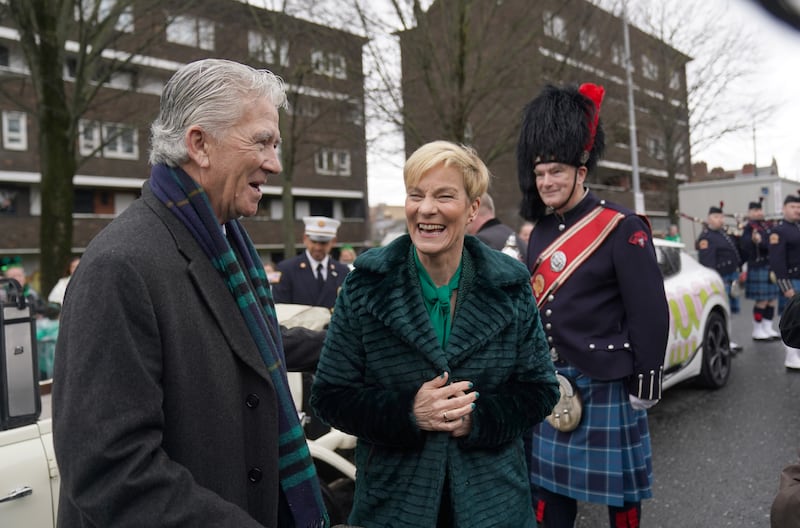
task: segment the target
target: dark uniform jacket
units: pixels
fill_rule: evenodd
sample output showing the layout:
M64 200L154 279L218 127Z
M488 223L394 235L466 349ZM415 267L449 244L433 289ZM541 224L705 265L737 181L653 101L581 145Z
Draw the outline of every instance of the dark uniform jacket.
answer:
M717 271L723 276L736 272L740 268L742 261L738 246L738 242L733 237L722 230L714 230L705 228L698 239L696 245L698 252L698 259L701 264Z
M188 229L158 200L146 183L141 197L92 240L70 284L70 294L65 300L55 360L53 392L53 436L61 480L58 525L63 528L98 526L185 527L275 527L278 523L279 499L278 458L278 399L269 373L232 294Z
M777 280L778 285L782 292L792 289L791 279L800 279L800 224L782 220L770 231L769 242L770 246L769 253L770 266Z
M327 268L327 278L322 288L320 288L310 263L305 252L292 258L281 261L276 267L281 274L279 281L272 286L273 295L275 303L290 303L333 308L339 290L350 268L329 256Z
M528 263L533 271L539 254L561 233L560 224L568 229L598 205L623 212L626 216L609 236L541 308L542 321L553 354L596 380L627 380L630 394L645 399L660 399L661 377L668 336L669 316L662 275L657 263L649 225L634 213L617 205L599 200L591 191L582 201L562 217L551 213L540 219L529 241Z
M748 263L748 269L764 267L769 265L768 250L769 252L769 231L768 224L764 221L748 221L743 230L740 242L741 257ZM757 245L752 239L754 232L758 232L761 237L761 241Z
M518 250L522 256L526 255L527 249L525 242L518 237L512 228L504 224L498 218L493 218L484 223L475 235L476 237L490 247L497 250L503 250L510 235L514 236Z

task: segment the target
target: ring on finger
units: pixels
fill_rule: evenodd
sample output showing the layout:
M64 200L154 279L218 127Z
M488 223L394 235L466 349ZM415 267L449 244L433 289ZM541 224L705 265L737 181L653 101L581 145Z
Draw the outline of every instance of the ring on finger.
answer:
M443 412L443 420L446 422L450 421L449 420L447 416L447 412L445 412L447 411Z

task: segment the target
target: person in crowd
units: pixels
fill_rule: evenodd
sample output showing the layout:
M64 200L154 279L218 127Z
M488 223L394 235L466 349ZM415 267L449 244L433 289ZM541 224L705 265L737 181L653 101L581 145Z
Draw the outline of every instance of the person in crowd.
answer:
M533 487L537 520L546 528L573 528L579 501L607 504L611 528L632 528L640 525L641 501L652 496L652 453L646 411L661 399L662 370L669 325L668 307L648 220L629 210L599 198L584 185L604 151L604 130L599 116L605 89L590 83L578 87L549 85L525 107L517 151L518 177L523 196L520 216L536 223L527 248L533 294L539 307L552 358L566 395L575 390L583 404L578 421L556 409L552 418L535 426L531 433L529 456L530 480Z
M280 279L280 274L277 270L276 265L271 261L264 261L264 270L267 276L269 284L274 284Z
M534 223L529 221L525 221L520 227L517 234L518 236L526 246L526 248L535 225ZM526 256L527 250L522 254Z
M784 200L782 209L783 219L770 230L769 237L769 249L768 254L769 264L785 306L800 290L800 194L789 194ZM784 364L787 370L796 371L800 370L800 346L794 346L784 340L785 352ZM783 316L779 325L784 326ZM783 312L780 302L779 311Z
M19 264L13 264L6 268L3 277L16 280L22 289L22 294L25 298L27 303L31 306L32 312L38 316L42 314L45 308L46 304L40 295L36 290L29 282L23 265Z
M361 253L337 300L312 392L312 405L326 422L358 437L355 458L358 474L350 524L367 528L393 526L482 528L492 526L534 527L522 440L523 433L549 413L557 399L558 390L538 314L531 293L527 268L521 263L466 234L468 224L474 220L490 177L485 165L471 148L436 140L417 149L404 164L405 210L408 232L386 246Z
M80 261L80 256L74 256L69 259L66 267L64 276L59 279L48 295L48 302L61 305L63 302L67 286L71 277L74 273Z
M681 242L681 238L679 232L677 224L669 224L668 231L664 238L668 241Z
M513 229L502 222L496 215L494 201L489 193L484 193L481 197L480 205L474 221L469 224L467 228L467 233L473 235L490 247L497 250L504 250L507 246L511 246L515 248L520 260L521 260L527 249L525 242L517 236ZM514 243L510 245L510 237L514 237L511 240Z
M339 262L346 265L351 271L354 267L354 262L357 256L355 249L349 245L345 245L340 248L339 257Z
M758 341L779 339L780 335L773 327L773 320L776 308L779 290L776 284L770 280L770 273L768 253L769 247L768 233L770 228L769 224L765 221L762 206L762 199L755 201L749 202L747 222L744 226L740 240L740 247L741 253L746 262L745 297L754 301L753 312L753 327L752 338Z
M336 242L337 231L340 224L338 220L322 216L310 216L303 219L305 225L303 240L306 249L303 253L278 263L279 279L273 286L274 302L300 304L333 308L338 291L350 269L346 265L334 260L330 254Z
M739 274L743 260L739 248L739 242L736 237L727 233L723 208L724 203L720 202L719 207L712 205L709 209L705 226L697 240L695 245L698 252L698 259L701 264L717 271L723 279L730 306L731 313L739 313L740 309L739 297L731 294L733 282L739 281Z
M320 527L329 525L314 466L289 390L285 367L293 361L288 347L285 354L267 280L260 258L238 218L256 214L262 186L282 170L277 151L280 140L278 109L287 103L283 81L272 73L225 60L204 59L181 66L163 88L159 115L151 126L151 172L140 197L91 241L71 281L61 316L53 388L54 443L61 479L58 525L63 528L83 526Z

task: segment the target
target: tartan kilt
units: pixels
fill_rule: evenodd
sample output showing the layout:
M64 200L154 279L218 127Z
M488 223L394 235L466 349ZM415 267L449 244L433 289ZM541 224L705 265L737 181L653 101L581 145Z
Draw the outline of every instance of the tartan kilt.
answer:
M769 277L770 269L768 266L761 266L750 269L748 266L745 288L745 298L757 301L764 301L777 299L779 295L779 289L777 285L771 281Z
M609 381L594 380L583 375L573 366L559 367L558 371L573 378L578 386L584 405L581 423L577 429L569 433L559 432L545 421L535 426L532 432L530 474L531 484L577 500L622 507L624 502L637 502L652 497L652 455L646 411L636 411L630 406L626 382L621 380Z

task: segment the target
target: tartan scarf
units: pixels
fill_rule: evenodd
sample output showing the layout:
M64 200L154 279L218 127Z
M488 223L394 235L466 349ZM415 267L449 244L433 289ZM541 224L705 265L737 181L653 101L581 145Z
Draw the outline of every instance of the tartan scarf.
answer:
M238 220L231 220L224 225L226 237L213 212L205 191L184 170L156 164L151 170L150 185L156 197L187 227L221 276L232 294L265 363L278 397L279 411L279 476L282 489L290 508L296 528L315 528L329 526L329 520L324 505L315 469L290 391L285 368L285 359L279 327L270 289L261 261L250 238ZM246 269L242 269L231 244L236 247ZM251 279L248 284L245 274Z

